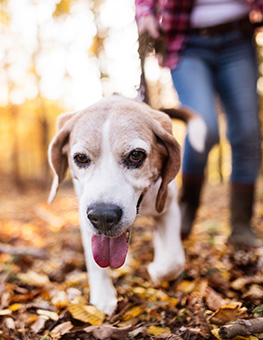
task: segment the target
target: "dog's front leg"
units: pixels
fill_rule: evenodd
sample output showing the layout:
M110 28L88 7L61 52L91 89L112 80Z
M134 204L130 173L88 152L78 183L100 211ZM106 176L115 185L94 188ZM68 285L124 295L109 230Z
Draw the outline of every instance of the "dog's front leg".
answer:
M95 262L93 258L91 247L91 240L92 234L86 229L88 228L82 225L81 229L83 245L85 254L86 264L88 272L89 283L90 287L90 303L97 307L98 309L107 314L111 314L114 310L117 304L117 300L115 288L113 286L111 279L109 275L109 270L104 268L99 267Z
M185 257L180 235L180 212L176 197L174 193L171 200L165 210L160 216L156 217L156 228L154 231L154 260L148 267L148 271L153 281L157 283L162 281L175 279L183 269L185 261Z

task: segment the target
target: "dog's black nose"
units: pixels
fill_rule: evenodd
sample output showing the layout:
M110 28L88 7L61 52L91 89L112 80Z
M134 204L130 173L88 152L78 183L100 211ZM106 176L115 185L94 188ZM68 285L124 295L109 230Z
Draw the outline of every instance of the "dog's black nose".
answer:
M99 203L101 204L96 204L88 208L87 212L87 216L90 221L96 229L102 232L104 232L108 231L119 223L120 220L122 215L122 209L116 205L112 204L105 204Z

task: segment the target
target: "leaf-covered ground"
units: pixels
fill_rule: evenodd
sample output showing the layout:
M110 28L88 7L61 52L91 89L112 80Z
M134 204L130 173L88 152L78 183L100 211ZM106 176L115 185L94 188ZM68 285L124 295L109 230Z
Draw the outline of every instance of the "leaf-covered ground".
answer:
M248 251L234 249L226 244L229 230L228 188L226 184L213 186L206 185L203 202L194 230L190 238L184 243L187 259L185 270L177 280L157 286L150 281L146 268L153 256L151 243L153 222L147 218L138 218L132 232L128 264L122 268L112 272L112 277L118 292L119 302L117 310L109 318L88 304L89 288L78 224L77 201L71 188L65 187L51 206L46 205L47 193L35 188L19 194L2 181L4 187L0 199L0 339L48 339L174 339L220 339L218 331L221 327L237 319L247 320L256 318L262 323L260 318L263 314L263 249ZM263 190L257 194L256 214L253 223L257 232L263 234ZM262 339L263 334L256 333L249 339ZM243 325L248 330L248 323Z

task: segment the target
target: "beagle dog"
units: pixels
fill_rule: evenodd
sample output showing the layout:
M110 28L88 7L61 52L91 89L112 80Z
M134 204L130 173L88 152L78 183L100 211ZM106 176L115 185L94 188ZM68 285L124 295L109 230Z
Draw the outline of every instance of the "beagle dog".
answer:
M79 199L79 209L81 230L90 287L90 303L107 314L111 314L116 307L117 297L108 272L108 267L119 268L125 263L128 247L130 231L137 214L152 216L156 221L156 227L154 231L154 260L147 268L153 282L175 279L183 269L185 258L180 236L180 213L177 201L176 185L174 179L180 168L180 148L172 133L171 120L167 114L153 109L144 103L114 95L78 112L59 115L57 122L57 131L49 147L49 160L54 176L49 198L49 202L53 201L60 184L63 180L68 166L72 177L75 191ZM189 128L194 121L200 124L200 119L192 115L189 119ZM200 139L195 148L203 148Z

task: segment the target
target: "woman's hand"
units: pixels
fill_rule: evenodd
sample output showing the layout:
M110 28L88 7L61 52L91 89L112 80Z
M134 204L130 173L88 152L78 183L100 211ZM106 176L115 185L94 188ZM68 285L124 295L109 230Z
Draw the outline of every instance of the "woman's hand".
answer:
M142 17L137 23L138 27L138 31L139 35L141 35L146 31L149 33L152 38L157 39L161 36L160 35L158 27L159 27L158 23L156 19L153 15L147 15L149 16Z

